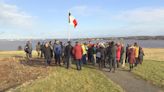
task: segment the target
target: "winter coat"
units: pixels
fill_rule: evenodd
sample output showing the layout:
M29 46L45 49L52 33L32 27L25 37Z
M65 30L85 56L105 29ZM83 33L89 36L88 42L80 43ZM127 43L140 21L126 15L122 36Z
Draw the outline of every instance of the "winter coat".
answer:
M116 58L116 46L114 45L112 46L111 47L111 52L110 55L111 53L111 58Z
M139 51L139 60L143 61L144 52L142 48L140 48Z
M97 58L101 58L101 52L99 47L97 50L96 56Z
M73 48L71 45L67 45L65 48L64 55L66 57L71 57L72 56L72 52Z
M57 44L54 49L55 51L55 55L61 55L62 53L62 49L60 44Z
M121 48L121 55L120 59L123 60L125 55L125 49L122 45Z
M92 47L93 54L97 54L96 53L97 48L96 47Z
M97 49L96 57L100 58L104 60L105 58L105 48L101 47Z
M93 55L94 54L93 47L89 47L88 50L88 55Z
M27 53L32 53L32 44L31 43L27 43L24 48L24 51Z
M136 54L135 50L136 51L134 47L130 47L128 51L128 59L130 64L134 64L135 62L135 52Z
M83 52L82 48L80 44L79 44L75 45L75 47L73 48L73 52L75 59L81 59L82 57Z
M41 49L41 45L37 44L36 47L36 51L40 51Z
M135 46L135 58L138 58L139 56L139 46Z
M45 59L51 59L51 47L49 45L48 47L44 47L44 53Z
M85 45L84 44L82 45L83 55L86 55L87 53L87 49Z
M121 53L121 46L120 45L115 48L117 48L116 53L116 60L119 61L120 61Z

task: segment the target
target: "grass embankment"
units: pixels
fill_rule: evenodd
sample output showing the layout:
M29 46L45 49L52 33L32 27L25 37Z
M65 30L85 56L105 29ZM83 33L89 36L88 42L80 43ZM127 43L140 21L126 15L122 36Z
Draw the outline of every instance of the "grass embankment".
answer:
M74 65L73 65L71 69L68 70L63 67L59 67L53 66L49 67L48 70L49 71L44 71L42 72L47 74L47 77L45 78L38 79L34 81L29 85L26 85L22 87L16 89L11 91L20 92L123 92L122 88L117 85L110 80L100 71L91 67L83 67L83 70L81 71L77 71ZM20 57L24 58L25 54L23 51L8 51L6 52L0 52L0 58ZM35 69L39 67L40 65L37 66L36 67L36 63L35 66L31 65L25 65L32 69ZM24 72L24 70L20 68L19 72ZM36 57L36 52L34 52L34 57ZM17 76L19 76L19 73L17 73ZM24 76L25 78L30 76ZM36 68L31 68L31 67L35 67ZM10 78L11 76L14 78L11 74ZM41 66L45 66L43 65L41 65ZM47 70L47 68L44 69ZM49 73L45 73L47 72L49 72ZM14 72L13 74L15 75ZM12 80L7 80L10 81ZM4 70L5 72L5 69Z
M164 55L163 57L164 53L164 49L158 49L150 48L146 48L144 49L145 53L144 61L142 65L140 65L134 69L133 73L148 81L149 81L154 84L164 88Z
M119 86L115 84L111 81L101 72L95 69L86 68L85 66L82 71L78 71L74 69L70 69L68 70L64 68L59 67L56 67L52 68L53 72L46 78L41 80L37 80L30 85L18 89L14 92L123 92L123 91Z

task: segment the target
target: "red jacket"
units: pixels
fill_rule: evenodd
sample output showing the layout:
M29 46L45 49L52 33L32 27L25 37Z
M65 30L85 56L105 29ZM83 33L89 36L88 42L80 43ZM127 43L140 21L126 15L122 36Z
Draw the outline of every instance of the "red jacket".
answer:
M117 46L116 56L116 60L120 61L121 53L121 46Z
M73 53L75 57L75 59L81 59L82 57L83 52L82 48L80 44L77 44L73 49Z
M134 64L135 62L135 48L129 48L128 53L128 59L130 64Z

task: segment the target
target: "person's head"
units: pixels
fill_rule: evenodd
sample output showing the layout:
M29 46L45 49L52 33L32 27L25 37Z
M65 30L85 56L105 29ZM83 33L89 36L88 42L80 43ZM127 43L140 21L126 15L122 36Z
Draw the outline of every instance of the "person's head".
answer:
M124 44L121 44L122 47L124 47Z
M38 45L40 45L40 42L38 42Z
M80 42L76 41L76 45L80 44L78 43Z
M68 43L69 46L71 43L71 41L66 42Z
M63 45L63 44L60 40L60 44Z
M94 44L93 47L96 47L96 44Z
M61 41L56 41L56 44L59 44L60 42Z
M116 46L120 46L120 43L118 42L117 41Z
M115 44L113 40L111 43L112 46Z
M49 45L50 44L53 42L49 41Z
M105 45L102 43L100 43L100 47L103 48L105 48Z
M54 44L56 44L56 41L58 40L54 40Z
M46 41L45 47L47 48L49 45L48 41L47 43Z
M138 46L137 41L136 43L135 41L134 46Z

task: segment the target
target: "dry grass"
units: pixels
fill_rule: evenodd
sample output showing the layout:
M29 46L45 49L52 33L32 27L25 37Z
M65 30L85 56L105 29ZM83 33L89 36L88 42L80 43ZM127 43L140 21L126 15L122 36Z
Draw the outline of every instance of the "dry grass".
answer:
M25 57L25 55L26 55L24 51L0 51L0 59L7 58L16 57L20 58L18 57ZM36 57L37 53L36 51L33 51L33 57Z
M25 82L30 80L34 80L40 77L42 77L46 75L47 73L48 75L48 73L45 68L41 67L35 67L28 65L20 64L20 62L15 62L20 60L19 58L17 61L17 58L7 58L5 59L1 59L0 62L0 92L5 92L3 91L10 89L8 88L14 87L20 85Z
M153 84L157 85L161 87L164 87L164 49L160 48L144 48L145 55L144 60L142 65L139 65L138 68L137 66L133 72L134 73L141 77L142 78L153 83Z
M40 68L32 66L27 66L25 70L23 65L22 64L20 68L11 68L14 69L10 72L17 75L16 80L19 79L23 80L22 79L23 77L18 75L23 72L27 72L28 73L23 73L27 76L24 78L26 78L30 77L26 74L29 74L33 73L38 75L38 73L34 71L38 70L41 70L42 72L42 73L39 71L40 74L45 73L46 75L48 71L50 75L47 75L47 77L33 81L32 84L23 86L24 87L17 88L16 90L12 90L12 91L17 92L123 92L123 90L121 87L114 83L110 80L100 71L91 67L84 67L82 71L77 71L74 65L73 65L72 69L68 70L62 67L57 67L53 66L48 68L51 69L47 71L47 72L43 70L43 71ZM10 58L15 59L15 57L23 57L24 60L25 53L22 51L8 51L6 52L0 52L0 59L4 58ZM34 52L33 54L35 58L36 56L36 52ZM20 65L12 65L12 67L16 67ZM15 76L12 76L12 78L13 80ZM7 87L11 87L9 84ZM22 66L24 68L21 68ZM3 70L4 72L6 71L4 70ZM10 78L9 81L11 81ZM2 63L1 61L0 63ZM29 68L29 72L28 70ZM37 77L36 75L35 77ZM33 80L33 77L32 78Z
M151 60L160 61L164 61L164 48L144 48L145 55L144 59L147 60Z
M37 80L30 85L28 85L24 87L22 87L16 90L15 92L123 92L122 88L121 88L106 77L102 72L95 69L93 69L85 67L82 71L78 71L74 69L75 67L74 65L73 68L68 70L64 68L59 67L55 67L51 68L53 72L46 78L41 80Z

